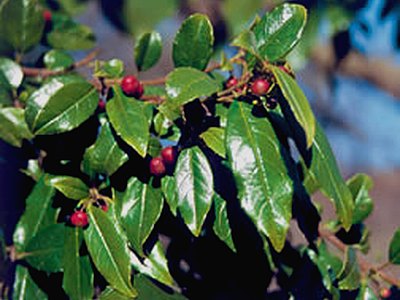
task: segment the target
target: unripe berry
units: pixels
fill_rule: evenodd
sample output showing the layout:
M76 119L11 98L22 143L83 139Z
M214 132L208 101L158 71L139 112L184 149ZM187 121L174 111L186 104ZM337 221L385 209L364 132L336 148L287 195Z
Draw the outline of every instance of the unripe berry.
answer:
M83 211L75 211L70 218L71 224L77 227L84 227L88 225L88 223L89 223L87 214Z
M160 157L156 157L151 159L149 167L150 168L150 172L152 175L161 177L161 176L165 175L166 170L165 165L162 158Z
M161 151L161 155L163 162L167 165L173 165L176 159L176 150L174 147L170 146L165 148Z
M251 86L251 90L253 94L260 96L265 95L268 91L270 87L270 84L266 79L262 78L258 78L254 80Z
M52 18L52 14L50 10L44 10L43 13L43 19L47 22L51 22Z
M121 87L123 91L127 96L134 97L138 99L140 99L144 92L144 89L142 84L135 76L131 75L124 76L121 82Z
M385 299L390 297L391 296L391 292L390 289L386 288L382 288L379 293L380 293L381 298Z
M227 89L234 87L238 85L238 81L236 77L234 76L230 76L232 77L229 77L225 84L226 88L229 88Z

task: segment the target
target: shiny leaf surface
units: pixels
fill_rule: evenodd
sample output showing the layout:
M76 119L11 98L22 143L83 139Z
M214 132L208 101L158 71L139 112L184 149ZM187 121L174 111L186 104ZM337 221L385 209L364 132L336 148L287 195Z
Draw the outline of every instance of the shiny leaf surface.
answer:
M203 132L200 136L208 147L212 150L217 154L223 158L225 158L226 154L225 143L225 131L223 128L215 127L210 127L207 131Z
M147 300L151 299L164 300L183 300L188 299L183 296L177 293L173 294L168 293L161 289L153 283L147 278L143 275L138 275L135 279L135 288L137 288L139 294L137 300Z
M214 194L214 198L215 220L213 225L213 229L215 233L228 247L232 249L232 251L237 252L232 238L232 234L231 229L229 223L228 214L225 200L221 198L218 194Z
M353 197L353 200L355 204L352 223L355 224L363 222L370 214L373 209L373 201L369 194L369 190L371 189L373 184L371 179L368 175L364 174L356 174L346 182L348 186Z
M165 199L168 204L171 211L174 216L178 215L177 214L178 202L178 198L177 187L175 177L170 176L166 176L162 178L162 191Z
M43 59L46 68L53 70L64 70L70 67L74 64L74 60L73 57L66 52L61 50L55 50L53 49L46 53Z
M193 147L182 151L179 156L176 166L175 173L178 195L178 209L186 224L190 230L195 236L199 236L202 226L211 207L214 192L213 187L213 176L211 168L206 157L198 147Z
M230 108L226 133L226 140L227 156L237 184L241 206L261 232L267 235L276 251L282 251L292 214L292 203L293 187L281 153L284 149L280 147L279 141L268 119L252 116L252 105L240 102L234 102Z
M24 115L24 110L20 108L10 107L6 107L4 108L0 108L0 138L11 145L15 147L21 147L24 139L31 139L33 136L28 127L25 120Z
M12 300L43 300L48 299L46 294L41 290L33 280L29 272L28 268L21 265L17 265L15 273L14 290Z
M80 200L89 196L89 187L80 179L75 177L67 176L59 176L47 175L47 183L52 186L68 198L75 200Z
M391 263L398 265L400 265L400 227L395 233L392 238L390 243L389 250L389 259Z
M18 88L22 82L23 78L23 73L21 67L16 63L12 60L7 58L1 57L0 60L0 73L7 82L5 83L14 88ZM1 83L0 86L2 85Z
M354 290L360 287L360 272L359 267L357 262L357 258L355 249L351 247L347 247L346 249L344 263L342 269L337 278L339 282L338 284L340 289L349 290Z
M162 50L162 42L160 34L157 32L153 31L151 32L145 33L139 37L137 42L135 46L134 55L135 60L137 67L139 71L145 71L149 69L155 65L158 61L161 56Z

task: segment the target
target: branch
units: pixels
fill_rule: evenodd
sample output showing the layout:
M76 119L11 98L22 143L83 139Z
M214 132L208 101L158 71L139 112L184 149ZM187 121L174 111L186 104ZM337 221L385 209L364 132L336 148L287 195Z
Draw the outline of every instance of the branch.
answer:
M51 76L60 75L66 73L70 71L84 66L88 64L93 60L95 59L98 54L99 50L95 48L95 50L91 52L85 57L81 60L74 63L71 67L64 70L51 70L44 68L38 68L22 67L22 70L25 76L30 77L36 77L38 76L43 78Z
M357 254L357 258L361 271L366 274L375 274L388 283L394 286L400 287L400 280L399 280L376 267L365 259L365 257ZM319 231L320 237L327 241L341 251L345 252L347 246L331 232L324 229L320 226Z

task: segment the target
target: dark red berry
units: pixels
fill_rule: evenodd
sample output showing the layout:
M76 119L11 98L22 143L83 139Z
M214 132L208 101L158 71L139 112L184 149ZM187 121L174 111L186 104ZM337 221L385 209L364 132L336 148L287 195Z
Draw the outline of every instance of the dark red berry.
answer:
M380 293L381 298L385 299L390 297L391 296L391 292L390 289L386 288L382 288L379 293Z
M98 108L100 111L104 111L106 106L106 102L100 99L98 103Z
M260 96L265 95L268 91L270 87L270 83L265 79L263 78L259 78L254 80L251 86L251 90L253 94Z
M83 211L75 211L72 215L70 219L70 220L72 224L73 225L77 227L84 227L88 225L88 223L89 223L87 214Z
M229 88L227 89L234 87L238 85L238 79L234 76L230 76L232 77L229 77L225 84L226 88Z
M144 92L144 89L142 84L135 76L131 75L124 76L121 82L121 87L123 91L127 96L134 97L138 99L140 99Z
M151 174L156 176L160 176L160 177L164 175L166 171L165 165L162 158L160 157L154 157L150 162L149 169L150 167L150 172Z
M175 148L171 146L164 148L161 152L161 156L163 160L163 162L167 165L173 165L176 159L177 154Z
M47 22L51 22L52 18L52 14L50 10L44 10L43 13L43 19Z
M109 207L105 202L104 204L103 204L100 206L103 211L106 212L108 211Z

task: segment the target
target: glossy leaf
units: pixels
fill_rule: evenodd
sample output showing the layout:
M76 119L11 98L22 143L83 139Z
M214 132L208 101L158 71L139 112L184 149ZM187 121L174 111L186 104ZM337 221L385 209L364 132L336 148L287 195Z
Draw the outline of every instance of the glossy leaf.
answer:
M0 60L0 74L2 74L3 78L7 81L6 84L13 88L17 88L21 85L23 78L23 73L21 67L17 63L12 60L7 58L1 57Z
M83 50L93 48L95 45L95 36L91 28L82 24L78 24L68 17L63 15L53 15L53 28L51 32L47 34L47 41L51 47L56 49L69 50Z
M178 202L178 198L177 187L175 177L170 176L166 176L162 178L162 191L165 199L168 204L171 211L174 216L178 215L177 214Z
M146 156L150 134L149 131L149 120L147 112L147 104L135 100L124 95L120 87L114 86L114 97L107 103L106 110L112 125L118 135L143 157Z
M52 186L68 198L75 200L80 200L85 198L89 196L89 187L80 179L75 177L67 176L59 176L47 175L47 183Z
M0 30L1 36L19 52L24 52L35 45L40 41L44 27L44 20L42 14L42 10L37 0L2 0L0 7Z
M182 24L175 37L173 44L173 50L172 54L175 67L192 67L201 70L205 70L213 52L214 37L213 32L213 28L211 23L207 16L200 14L194 14L187 18Z
M215 220L213 225L213 229L215 233L228 247L232 249L232 251L237 252L232 238L232 234L231 229L229 223L228 214L225 200L221 198L218 194L214 194L214 198Z
M51 81L34 92L28 100L25 116L30 129L37 135L44 135L60 133L72 130L88 119L94 112L97 107L98 101L98 94L91 84L84 82L74 82L64 83L56 79Z
M89 252L94 264L103 277L109 282L111 286L124 295L131 297L135 297L137 294L131 284L131 269L129 259L128 248L123 238L119 233L116 227L117 226L110 216L102 210L92 206L87 211L89 215L89 226L84 232L84 238Z
M199 236L202 226L211 207L214 192L213 183L213 174L207 158L198 147L193 147L182 151L179 155L175 171L175 176L178 194L178 209L184 221L190 230L195 236Z
M133 266L139 273L144 274L166 285L171 286L173 285L174 281L168 269L168 262L165 256L163 248L159 240L154 246L150 254L141 262L135 255L131 254L131 262Z
M94 145L86 149L83 159L83 168L86 173L97 172L95 173L105 174L109 176L116 172L128 159L128 155L123 151L119 147L112 133L110 124L108 122L104 122L101 128L100 132Z
M48 299L46 294L39 288L32 278L29 272L28 268L21 265L16 265L15 277L12 300L43 300Z
M256 37L253 31L249 30L244 30L232 41L231 45L234 46L241 48L245 50L251 54L255 56L259 55L256 48L257 47L256 42Z
M278 6L264 16L258 24L253 29L257 45L257 50L261 57L268 61L273 62L283 58L291 51L300 39L306 24L307 16L307 11L303 6L294 4L287 4L287 3Z
M55 50L53 49L46 53L43 59L46 68L54 70L63 70L67 69L73 65L74 61L73 57L66 52L61 50Z
M391 263L398 265L400 265L400 227L395 233L392 238L390 243L389 250L389 259Z
M95 61L95 68L93 76L99 77L110 78L119 78L123 76L124 70L124 64L122 60L118 59L112 59L108 61Z
M296 119L303 129L305 133L306 138L306 142L308 149L312 145L314 138L316 134L316 120L308 101L304 94L294 79L283 71L276 67L272 69L278 84Z
M217 154L223 158L225 158L226 153L225 144L225 131L223 128L215 127L210 127L207 131L203 132L200 136L208 147L212 150Z
M316 134L312 149L312 158L311 165L309 168L309 176L311 176L320 183L322 192L335 204L337 214L345 229L348 230L352 223L353 218L354 204L351 193L343 179L328 141L321 127L317 124Z
M84 300L93 298L94 290L93 281L94 277L92 267L88 256L80 256L80 250L83 237L82 228L76 227L66 227L65 233L63 255L64 276L63 277L63 288L71 300Z
M172 294L168 293L161 289L153 283L147 278L143 275L139 275L135 277L135 288L137 288L139 294L137 300L147 300L151 299L164 300L183 300L188 299L183 296L184 295L176 294L178 293Z
M13 237L13 241L17 251L23 251L26 245L32 237L36 235L38 231L56 222L57 210L52 207L53 201L53 197L55 194L55 189L45 183L45 179L43 175L36 184L26 200L26 208L15 229Z
M24 139L30 139L34 137L28 128L24 116L24 110L20 108L10 107L6 107L4 108L0 108L0 138L11 145L15 147L21 147Z
M373 203L372 199L369 194L369 190L371 189L373 184L371 179L368 175L364 174L357 174L350 178L347 182L347 186L348 186L353 197L353 200L355 204L352 223L355 224L363 222L370 214L373 209Z
M39 181L40 178L43 174L43 172L39 165L39 164L38 160L34 159L30 159L32 160L28 160L26 169L25 169L20 170L21 172L30 177L36 182Z
M267 235L276 251L281 251L284 245L292 213L293 184L288 174L284 159L281 154L284 149L282 148L272 126L266 118L259 118L252 115L252 106L242 102L235 102L230 106L226 135L226 144L228 160L233 172L238 189L241 206L261 232Z
M25 258L30 265L36 269L48 272L58 272L63 270L62 258L64 245L65 224L53 224L39 231L28 243L25 250Z
M337 278L339 282L338 284L340 289L347 290L354 290L360 287L360 272L359 268L355 249L351 247L347 247L346 250L344 263L342 269Z
M181 67L183 68L178 68L173 71L167 76L166 85L166 89L168 97L168 100L159 107L159 110L171 119L171 114L181 106L199 97L208 96L220 90L219 84L205 73L195 69L187 67Z
M136 64L139 71L145 71L149 69L155 65L161 57L162 49L162 42L160 34L157 32L153 31L151 32L145 33L139 37L135 46L134 55Z
M139 255L143 255L142 247L144 243L149 236L153 228L161 213L163 205L163 200L161 190L155 188L150 184L142 183L139 179L132 177L128 182L126 190L123 192L116 192L115 196L121 223L133 248Z

